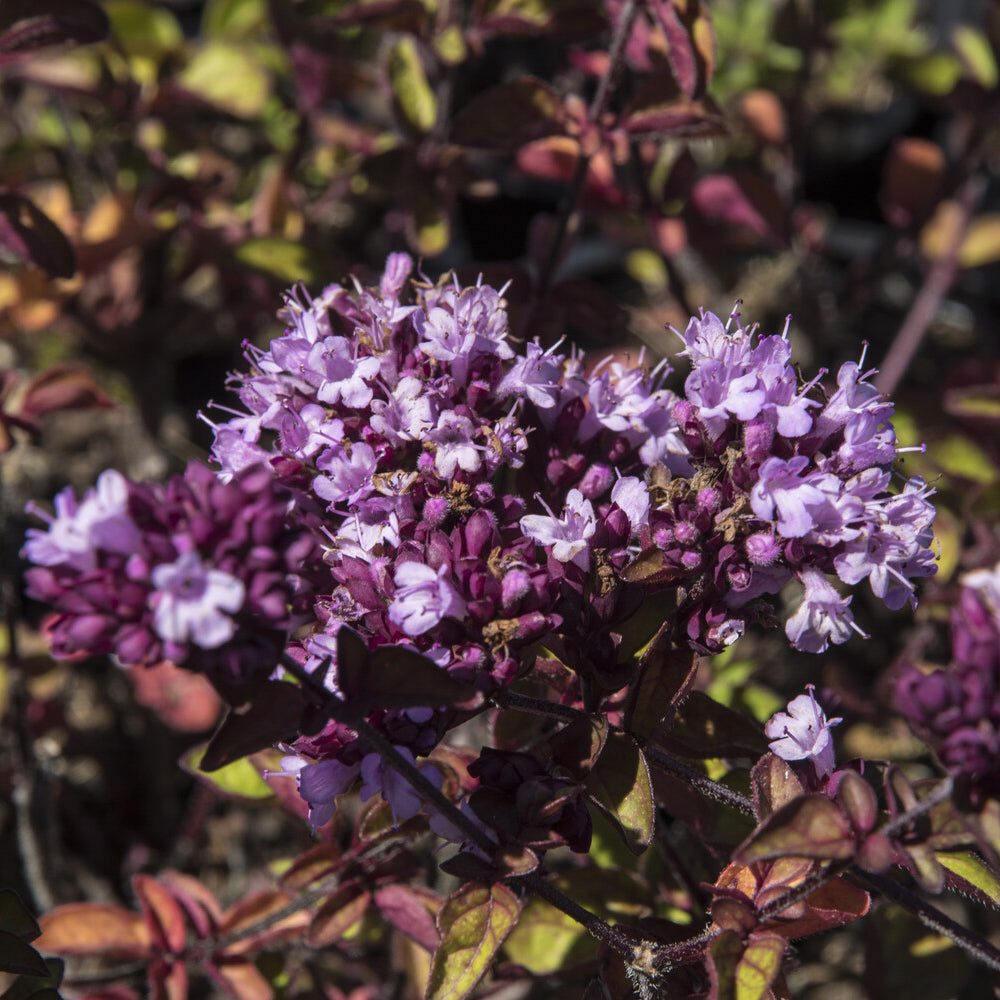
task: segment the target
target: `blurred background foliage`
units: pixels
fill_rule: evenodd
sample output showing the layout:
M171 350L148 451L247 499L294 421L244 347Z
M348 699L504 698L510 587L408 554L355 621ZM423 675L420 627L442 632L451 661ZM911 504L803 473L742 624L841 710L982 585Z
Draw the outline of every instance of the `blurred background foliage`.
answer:
M207 432L194 415L212 398L224 403L226 373L238 366L242 345L274 335L283 290L300 280L316 295L330 281L373 279L389 251L409 250L430 279L453 267L464 279L506 283L513 327L522 338L567 336L597 356L645 348L654 359L679 345L667 330L701 306L726 315L736 299L772 333L792 314L793 352L806 371L866 354L896 398L899 437L928 449L905 456L906 468L937 482L942 571L926 591L915 627L866 606L865 619L880 623L869 643L829 654L821 679L840 698L845 753L907 760L917 776L931 773L926 752L888 708L890 667L905 646L933 654L962 570L1000 560L1000 223L999 4L981 0L645 0L609 93L600 93L622 0L7 0L0 6L0 418L8 607L27 500L72 484L82 490L109 464L136 478L154 478L206 454ZM199 851L209 885L236 898L230 872L289 850L286 825L224 810L174 762L217 718L218 704L199 678L165 669L134 676L50 663L40 634L23 624L9 629L5 654L19 654L24 677L0 673L0 706L21 718L15 740L35 758L57 885L123 886L129 874L158 861L181 865ZM764 642L706 665L698 683L719 702L762 721L819 668ZM868 947L882 950L867 995L892 997L919 976L923 999L948 995L950 968L902 916L887 916ZM840 971L815 980L814 992L859 975L842 955ZM2 850L0 884L21 884L12 851ZM892 943L913 938L922 960L893 957ZM13 845L13 811L1 806L3 840ZM14 788L18 770L0 765L0 783Z

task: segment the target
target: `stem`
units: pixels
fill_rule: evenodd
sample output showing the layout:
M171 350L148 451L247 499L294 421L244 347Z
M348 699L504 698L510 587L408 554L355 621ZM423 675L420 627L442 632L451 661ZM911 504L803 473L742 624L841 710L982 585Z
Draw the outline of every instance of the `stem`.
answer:
M943 253L933 263L925 281L895 337L874 383L883 395L892 395L898 386L918 349L944 297L954 281L959 270L959 255L972 217L985 189L985 178L974 176L968 179L957 194L959 212L954 231Z
M476 846L492 855L497 845L485 832L463 813L413 764L406 760L388 740L364 719L355 717L342 700L329 692L322 683L287 655L282 655L281 662L283 667L309 689L322 697L323 708L331 718L351 727L417 791L425 798L430 801Z
M582 147L568 188L560 204L554 230L548 252L540 268L533 296L525 314L523 325L525 331L529 328L538 308L550 289L557 265L565 246L570 220L578 207L593 153L584 153ZM622 55L640 9L639 0L627 0L622 9L609 52L608 63L588 110L585 132L596 125L605 111L615 77L621 64Z
M951 777L947 777L911 809L902 813L893 820L883 826L880 831L884 836L891 837L914 821L932 810L936 806L950 797L955 783Z
M886 876L873 874L854 869L849 876L855 883L870 891L876 891L916 916L923 924L932 930L947 937L973 958L995 971L1000 971L1000 951L981 937L953 920L938 909L895 880Z

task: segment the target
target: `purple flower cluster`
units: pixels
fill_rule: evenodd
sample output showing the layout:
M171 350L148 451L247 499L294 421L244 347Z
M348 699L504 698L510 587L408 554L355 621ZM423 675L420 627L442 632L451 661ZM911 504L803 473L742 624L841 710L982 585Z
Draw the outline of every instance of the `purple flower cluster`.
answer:
M706 595L688 618L688 635L694 647L712 653L742 632L760 595L776 592L795 577L805 589L801 603L786 625L787 636L795 648L818 653L860 631L830 576L851 587L867 577L874 593L893 609L914 601L912 579L933 574L931 490L915 477L893 491L891 465L898 450L891 423L892 405L878 395L857 363L846 363L839 369L837 390L825 400L813 398L814 381L799 387L785 336L760 337L734 314L728 326L708 313L691 321L682 337L692 369L674 413L694 474L674 479L653 491L653 507L641 539L663 552L662 571L675 578L696 573L707 583Z
M530 672L540 641L598 695L620 689L632 675L619 660L622 627L645 600L664 590L678 593L675 639L703 652L719 651L772 609L764 598L798 578L806 595L785 629L796 648L819 651L859 630L831 577L851 586L868 577L873 591L894 608L913 597L912 579L932 573L929 491L918 479L891 489L895 443L888 405L856 364L843 365L835 392L825 399L815 383L798 385L785 336L760 337L733 317L727 327L711 313L692 320L682 337L691 369L681 398L664 385L671 368L606 360L588 369L580 354L538 344L511 345L503 292L482 284L411 282L412 261L392 254L377 290L331 285L313 300L299 289L285 301L286 331L264 350L248 346L249 371L232 377L243 409L212 425L218 474L191 471L160 495L111 475L78 505L63 495L48 533L36 532L27 545L33 593L57 606L54 636L57 653L114 651L129 664L167 655L193 664L205 649L227 657L231 673L257 669L261 657L243 653L241 641L270 629L270 670L293 625L302 626L283 649L308 669L324 666L327 686L337 692L336 632L347 625L373 648L392 643L413 649L486 692ZM364 773L363 753L352 733L331 723L328 732L295 743L301 760L288 762L315 816L327 815L318 789L341 790ZM418 718L404 712L380 712L372 719L398 747L418 755L430 752L449 722L446 711Z
M53 654L64 657L112 653L125 665L152 664L165 659L208 674L218 684L227 685L273 669L292 628L308 618L315 595L309 576L322 555L311 531L289 526L286 515L290 500L266 468L249 469L224 484L206 467L192 465L163 488L130 482L112 469L101 474L97 486L78 501L68 488L55 499L55 517L36 512L49 521L47 530L30 529L22 554L36 565L26 573L28 595L51 605L55 612L48 624Z
M1000 568L999 564L992 569L983 569L966 574L962 579L963 589L951 615L952 660L949 666L928 671L914 664L905 664L898 678L895 691L897 705L917 733L935 750L944 766L954 775L963 775L976 784L993 789L1000 787Z

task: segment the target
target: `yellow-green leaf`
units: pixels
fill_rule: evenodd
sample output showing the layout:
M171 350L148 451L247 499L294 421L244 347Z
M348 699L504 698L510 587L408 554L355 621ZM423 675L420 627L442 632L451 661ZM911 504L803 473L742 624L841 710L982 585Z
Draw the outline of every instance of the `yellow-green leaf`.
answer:
M112 33L126 53L133 56L160 57L182 47L184 39L180 24L170 11L139 0L107 0L104 6L111 23Z
M597 943L579 923L544 900L532 898L527 903L516 927L504 945L504 950L511 960L536 975L547 975L591 958L596 952Z
M763 1000L768 994L771 986L780 971L786 945L786 941L778 935L758 932L753 934L737 965L735 975L735 1000Z
M952 43L973 79L986 90L993 90L998 84L998 68L996 58L988 39L982 30L968 24L961 24L952 29Z
M929 453L936 464L948 475L984 485L989 485L997 481L997 471L991 458L986 452L968 438L960 435L953 435L930 446Z
M974 896L995 908L1000 909L1000 878L995 871L974 853L967 851L940 851L935 853L937 860L950 874L946 876L946 882L950 887Z
M647 761L634 739L622 732L611 732L597 761L586 780L586 788L595 803L603 809L619 829L628 847L636 854L641 854L648 847L653 833L655 816L651 781Z
M388 72L393 93L398 106L407 122L420 133L427 133L433 128L437 118L437 100L425 74L415 40L406 35L395 43L389 52Z
M202 15L202 34L206 37L221 37L239 39L250 37L268 24L267 0L207 0Z
M197 52L179 76L179 84L200 98L223 111L238 117L251 118L259 114L270 96L271 78L264 66L242 45L220 40L209 42Z
M438 914L437 923L442 940L433 957L425 1000L462 1000L469 995L489 968L498 950L516 925L520 915L520 902L513 892L501 883L491 885L472 883L462 887L447 900Z
M263 799L274 795L272 788L266 783L259 772L247 758L241 758L209 773L199 769L208 744L204 744L185 754L181 762L183 767L200 780L216 788L225 794L249 799Z
M237 247L234 252L237 260L245 266L268 273L289 284L298 281L309 283L315 280L316 272L316 261L314 253L307 247L299 243L278 237L262 237L249 240Z

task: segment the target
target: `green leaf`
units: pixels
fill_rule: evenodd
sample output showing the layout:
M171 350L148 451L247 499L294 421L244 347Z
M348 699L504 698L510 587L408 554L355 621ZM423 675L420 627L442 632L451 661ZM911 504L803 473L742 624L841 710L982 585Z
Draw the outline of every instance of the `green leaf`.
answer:
M990 265L1000 260L1000 213L983 213L971 221L960 249L959 262L963 268L972 268Z
M201 769L201 764L209 745L207 743L192 749L181 757L181 766L204 783L227 795L247 799L262 799L272 797L274 792L248 758L243 757L209 773Z
M605 812L618 828L630 850L637 854L643 853L650 843L654 829L655 815L652 787L648 765L637 743L625 733L611 732L600 755L585 784L590 797Z
M998 68L995 55L988 39L982 30L968 24L962 24L952 28L952 43L973 79L986 90L991 91L996 88L998 81Z
M1000 876L981 858L969 851L938 851L936 855L937 860L946 871L945 880L948 887L977 899L981 902L1000 910Z
M315 281L318 270L318 261L314 252L302 244L294 241L278 237L261 237L248 240L235 249L234 256L239 263L252 269L265 272L289 284L299 281L307 283Z
M777 935L765 932L759 932L752 935L737 965L735 973L735 1000L762 1000L769 995L770 988L780 972L787 941Z
M505 952L511 960L535 975L543 976L558 972L580 962L589 960L596 953L597 943L579 923L544 900L532 897L526 904L517 925L504 945Z
M459 145L499 151L512 151L529 142L552 135L563 133L565 124L562 100L558 92L550 85L533 77L525 76L499 84L475 96L457 115L452 126L451 140Z
M208 43L199 49L178 77L179 84L204 101L229 114L243 118L253 118L261 113L271 93L271 78L264 66L243 46L230 41L216 40Z
M14 935L26 941L31 941L38 937L41 932L37 922L13 889L0 889L0 930Z
M709 947L707 958L707 969L712 988L710 995L713 1000L735 1000L736 972L740 958L743 952L743 945L739 934L732 930L727 930L712 941Z
M404 118L417 132L426 134L432 130L437 119L437 100L427 79L416 43L412 37L404 36L393 45L389 53L388 72L392 91L397 105Z
M64 973L65 962L58 958L45 958L46 972L45 977L33 976L20 976L3 992L1 1000L62 1000L58 992Z
M107 0L104 6L111 23L111 32L128 55L149 57L159 59L183 47L184 38L179 22L167 9L137 0Z
M935 463L947 474L979 484L990 485L996 481L998 473L993 461L988 453L965 436L954 435L935 443L928 450Z
M799 857L829 860L844 860L854 855L854 837L847 820L833 801L821 794L810 794L794 799L769 816L759 828L734 852L733 859L746 866L758 861L782 857Z
M445 902L436 920L442 941L433 956L428 984L425 994L426 1000L462 1000L469 995L489 968L499 948L517 924L520 914L520 901L509 888L499 883L491 885L473 883L462 887Z
M237 39L245 39L254 35L269 24L266 0L207 0L203 10L201 23L203 36L211 38L219 37Z
M980 385L949 390L944 393L942 404L946 412L954 416L967 419L985 420L994 423L1000 423L1000 385Z
M38 951L20 937L7 931L0 930L0 971L33 976L47 976L48 970L42 957Z

